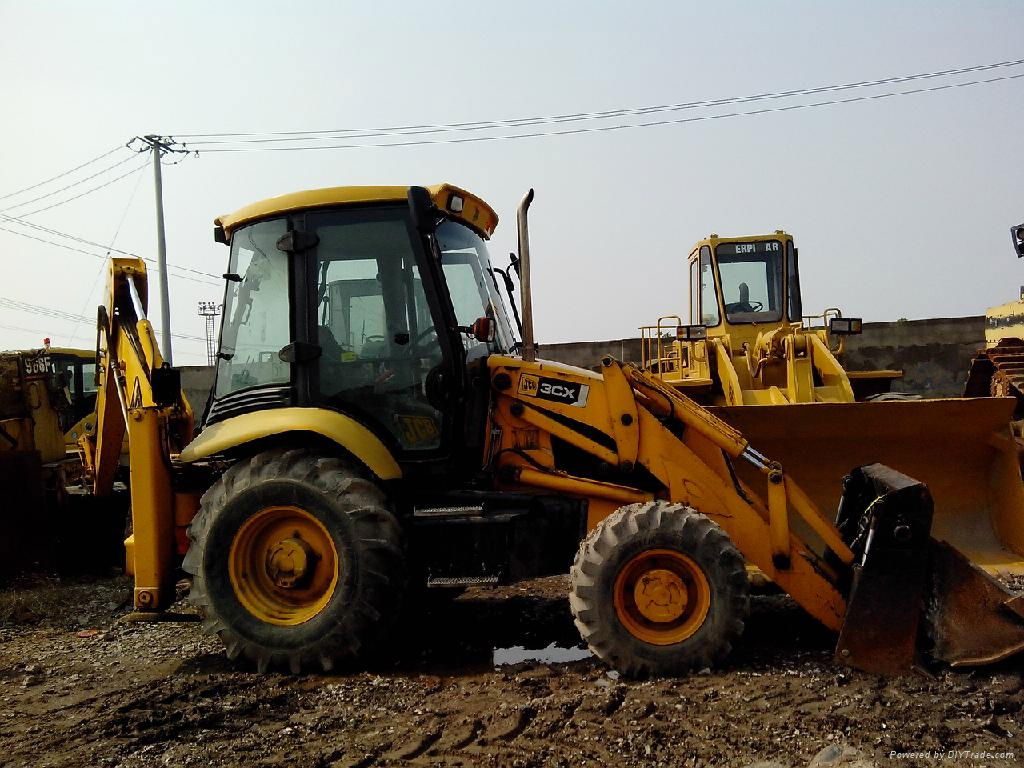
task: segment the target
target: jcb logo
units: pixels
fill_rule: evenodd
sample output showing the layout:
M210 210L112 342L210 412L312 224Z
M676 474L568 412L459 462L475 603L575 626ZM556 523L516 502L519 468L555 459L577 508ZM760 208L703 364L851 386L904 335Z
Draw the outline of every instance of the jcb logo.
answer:
M519 394L529 396L537 396L540 380L538 376L530 374L523 374L520 379L518 390Z

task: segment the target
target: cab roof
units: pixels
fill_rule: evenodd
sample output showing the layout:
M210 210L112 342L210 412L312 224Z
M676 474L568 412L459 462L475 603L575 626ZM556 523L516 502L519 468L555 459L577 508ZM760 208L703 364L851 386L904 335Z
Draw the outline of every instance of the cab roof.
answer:
M296 192L260 201L244 207L233 213L218 217L214 224L223 229L228 238L234 230L253 221L302 210L349 205L395 202L405 202L410 186L343 186ZM489 238L493 233L498 221L497 214L486 202L472 194L451 184L444 183L426 187L434 204L447 215L468 225L485 238Z

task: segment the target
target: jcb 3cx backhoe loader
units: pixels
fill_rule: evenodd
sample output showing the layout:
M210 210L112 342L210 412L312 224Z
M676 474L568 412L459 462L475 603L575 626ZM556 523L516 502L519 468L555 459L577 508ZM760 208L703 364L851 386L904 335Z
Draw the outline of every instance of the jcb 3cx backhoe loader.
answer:
M126 427L130 439L133 534L126 543L137 611L158 612L172 600L176 557L193 577L191 597L232 658L242 656L259 665L326 669L380 648L409 588L507 582L572 569L571 607L582 636L597 655L628 675L675 674L721 660L742 631L749 602L745 559L760 568L817 620L839 633L838 659L877 672L904 672L925 652L938 661L978 665L1024 648L1021 604L950 545L930 539L932 502L924 485L879 465L850 473L837 528L786 473L711 412L636 367L605 358L599 373L535 359L526 214L532 190L519 208L522 339L518 344L486 245L498 218L483 201L453 185L432 187L349 187L298 193L260 202L216 220L215 237L230 246L216 383L198 437L174 370L164 365L148 320L145 265L125 258L111 261L109 300L100 314L102 376L98 438L85 440L98 492L109 484L110 463ZM1024 553L1024 499L1019 476L1008 471L993 478L1006 503L997 517L971 516L965 525L997 527L1016 553ZM756 489L736 477L740 464L755 469ZM921 628L928 629L928 648L918 645Z
M1015 444L1008 437L1014 401L1004 398L922 400L881 396L900 371L847 371L842 363L844 337L861 331L861 321L830 309L817 318L803 317L797 253L792 236L780 229L773 234L738 237L711 236L697 243L689 252L690 323L670 316L643 330L643 368L662 381L707 406L766 454L781 463L819 509L830 509L842 492L842 478L853 467L878 461L926 484L935 502L934 535L962 550L976 565L1006 577L1018 573L1021 559L1020 486ZM736 472L766 499L754 473L740 463Z

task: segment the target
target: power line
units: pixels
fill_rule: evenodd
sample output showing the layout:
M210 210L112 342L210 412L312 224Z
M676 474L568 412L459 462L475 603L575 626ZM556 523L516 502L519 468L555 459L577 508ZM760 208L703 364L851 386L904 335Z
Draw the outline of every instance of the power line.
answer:
M98 177L132 160L134 158L130 155L116 163L86 177L53 191L38 196L22 202L16 203L0 210L7 211L26 206L30 204L53 196Z
M10 229L6 227L0 226L0 231L4 231L16 235L61 248L91 256L95 258L105 259L106 256L29 234ZM186 280L203 284L220 286L221 283L212 281L207 279L200 279L178 274L171 274L171 276L182 280ZM129 253L127 254L141 259L147 263L154 264L155 260ZM174 269L182 269L202 275L206 275L210 273L204 273L185 267L179 267L175 265Z
M118 146L91 159L82 164L32 185L5 194L0 196L0 200L7 199L22 193L39 187L75 172L112 154L122 149L123 145Z
M26 312L39 315L53 319L74 322L81 322L94 323L96 319L44 306L16 300L0 296L0 308L6 308L21 312ZM187 334L172 333L173 338L206 343L206 338Z
M137 253L104 245L81 237L50 228L12 216L0 212L0 218L12 223L21 225L101 249L105 251L107 255L111 252L142 259L148 263L156 263L153 259L141 256ZM176 264L168 263L170 268L188 272L203 277L213 278L218 281L210 284L221 285L220 276L214 273L209 273ZM3 230L18 235L27 237L27 234L8 229ZM99 257L98 254L82 251L80 252ZM44 242L52 242L45 240L40 240ZM31 238L39 240L41 238Z
M454 132L465 132L506 128L516 129L534 125L603 120L617 117L636 116L788 98L911 82L1024 65L1024 59L945 70L889 77L880 79L716 99L610 110L605 111L433 125L425 124L387 127L253 133L178 134L179 137L200 139L189 146L208 147L227 144L271 144L288 142L426 135ZM458 143L457 140L363 145L342 145L323 148L346 148L358 146L407 146L417 143ZM204 152L227 151L257 151L253 149L207 148ZM317 148L312 147L269 147L265 149L293 150ZM541 135L560 135L571 131L522 135L522 137ZM992 79L975 81L969 84L996 82ZM519 136L506 136L475 139L515 138ZM848 103L842 100L827 103ZM905 93L923 92L916 90ZM711 116L702 119L715 119Z
M21 217L25 217L32 216L73 201L104 188L120 180L140 171L148 165L148 161L125 173L115 177L105 182L69 198L64 199L44 207L25 213L20 214ZM3 210L11 210L9 208Z
M818 102L727 113L638 123L619 124L608 126L586 127L553 131L542 131L523 134L472 137L459 139L442 139L370 144L348 144L289 147L234 147L203 150L205 152L291 151L383 148L473 143L488 141L506 141L532 138L606 132L679 124L806 109L877 100L898 96L904 96L1024 78L1024 73L1018 74L917 89L903 92L891 92Z
M0 217L10 223L24 226L71 240L77 242L89 245L106 250L109 254L111 252L133 257L142 258L138 254L108 246L74 235L66 233L15 217L0 212ZM17 234L23 234L10 230L5 230Z

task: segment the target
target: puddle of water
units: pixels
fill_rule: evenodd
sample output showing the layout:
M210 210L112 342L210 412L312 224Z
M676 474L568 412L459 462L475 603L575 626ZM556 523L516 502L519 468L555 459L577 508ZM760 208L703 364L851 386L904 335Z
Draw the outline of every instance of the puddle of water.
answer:
M511 665L526 662L536 662L548 664L573 662L589 658L593 655L588 649L576 647L565 647L552 643L544 649L528 649L522 646L515 646L507 648L494 648L493 653L493 666Z

